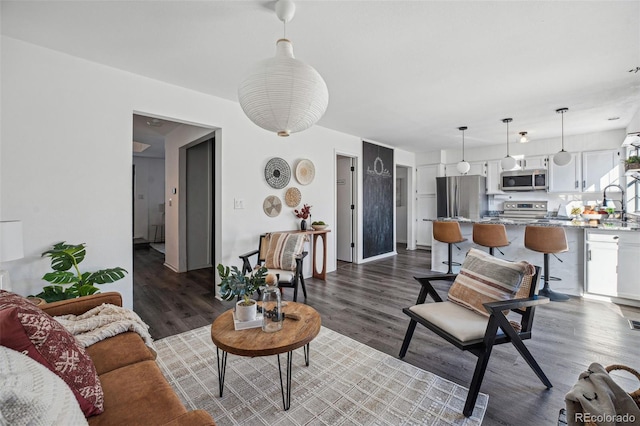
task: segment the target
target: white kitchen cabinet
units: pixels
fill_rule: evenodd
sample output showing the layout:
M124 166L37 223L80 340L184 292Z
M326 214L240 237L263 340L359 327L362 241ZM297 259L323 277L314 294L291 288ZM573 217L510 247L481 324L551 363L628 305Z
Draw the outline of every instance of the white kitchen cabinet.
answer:
M487 194L504 194L504 192L500 190L500 175L502 171L500 164L500 160L492 160L485 163L487 172L486 176Z
M444 167L445 176L461 176L462 174L458 171L456 167L457 163L452 163L450 164L445 164Z
M580 192L582 188L582 170L581 153L571 153L571 161L566 166L558 166L553 161L553 155L549 156L548 179L548 192L553 193L563 193Z
M638 253L640 253L640 233L635 231L621 231L585 230L585 293L635 300L640 300L640 280L637 273Z
M604 150L600 151L587 151L582 153L582 192L594 192L601 193L607 185L619 183L621 173L620 150Z
M618 241L619 237L616 233L587 231L586 236L585 262L586 282L585 292L589 293L608 296L617 296L617 273Z
M441 176L441 171L442 165L437 164L435 165L426 165L418 166L416 170L416 194L436 194L436 177Z
M486 163L487 162L481 161L479 162L470 162L470 169L468 173L466 174L470 175L474 175L487 176Z
M517 165L520 169L525 170L532 170L547 169L547 164L548 160L547 156L533 156L529 157L526 157L522 159L517 161Z
M638 260L640 256L640 232L628 231L630 232L620 232L618 244L618 284L617 293L619 297L637 300L640 300L640 278L638 275Z
M436 198L435 194L432 195L419 195L417 196L416 235L416 244L420 246L426 246L430 247L432 244L432 221L425 221L422 219L435 219L437 214Z

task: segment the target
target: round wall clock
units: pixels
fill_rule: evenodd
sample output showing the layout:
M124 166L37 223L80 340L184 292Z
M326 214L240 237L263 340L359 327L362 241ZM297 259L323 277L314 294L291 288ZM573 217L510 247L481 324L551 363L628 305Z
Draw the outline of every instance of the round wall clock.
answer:
M289 183L291 176L291 169L285 160L281 158L275 157L269 160L265 168L265 179L270 186L276 189L282 189Z

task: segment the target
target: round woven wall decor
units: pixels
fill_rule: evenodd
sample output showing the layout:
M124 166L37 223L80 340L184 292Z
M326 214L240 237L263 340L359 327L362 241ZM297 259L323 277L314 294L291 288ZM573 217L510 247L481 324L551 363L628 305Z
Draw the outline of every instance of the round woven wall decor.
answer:
M265 179L270 186L276 189L282 189L289 183L291 176L291 169L285 160L281 158L275 157L269 160L265 168Z
M278 196L271 195L266 197L263 203L263 210L267 216L271 217L275 217L279 215L282 209L282 203Z
M315 167L312 161L307 159L303 159L298 162L295 172L297 181L302 185L307 185L312 182L315 176Z
M299 189L294 187L291 187L286 191L285 198L286 205L290 207L294 207L298 206L301 200L301 193Z

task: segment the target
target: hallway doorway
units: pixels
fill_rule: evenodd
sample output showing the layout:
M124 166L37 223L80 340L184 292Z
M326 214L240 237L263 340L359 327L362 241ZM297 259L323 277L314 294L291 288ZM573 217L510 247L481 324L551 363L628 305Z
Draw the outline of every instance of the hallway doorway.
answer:
M356 184L356 158L343 155L336 155L336 237L336 256L337 260L352 263L356 262Z

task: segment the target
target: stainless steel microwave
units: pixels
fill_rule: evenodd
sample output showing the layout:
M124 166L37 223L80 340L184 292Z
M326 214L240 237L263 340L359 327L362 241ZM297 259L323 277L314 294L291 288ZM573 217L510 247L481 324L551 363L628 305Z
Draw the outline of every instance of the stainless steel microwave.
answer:
M503 191L523 191L546 190L548 186L546 170L542 169L537 169L535 170L529 170L507 171L501 173L500 188Z

